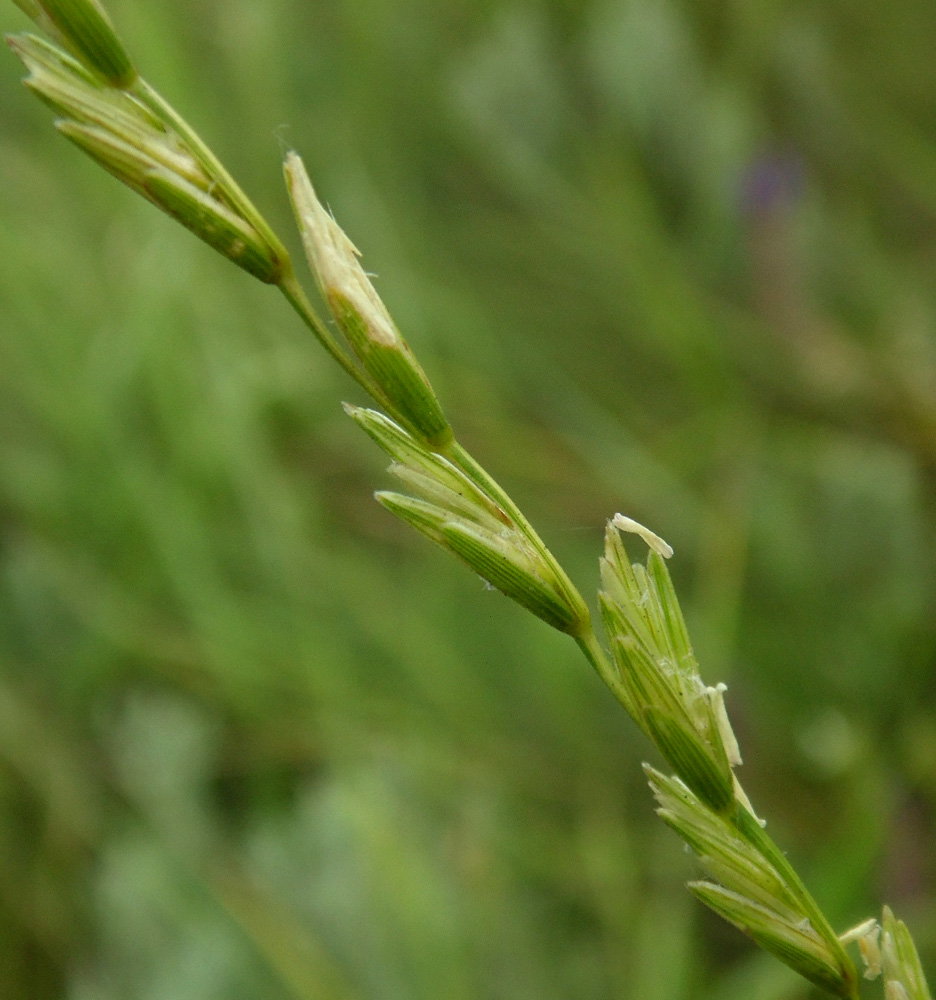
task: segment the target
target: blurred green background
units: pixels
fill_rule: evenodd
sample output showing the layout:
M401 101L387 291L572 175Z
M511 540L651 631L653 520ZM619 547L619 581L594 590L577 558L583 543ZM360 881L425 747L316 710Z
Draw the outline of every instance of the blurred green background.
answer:
M48 112L19 87L19 63L0 59L0 997L87 1000L535 1000L604 998L793 1000L809 988L695 905L681 886L695 868L655 817L638 765L650 752L569 641L523 613L381 510L369 494L388 483L381 454L340 412L339 399L363 400L277 298L128 192L53 133ZM936 958L936 529L936 21L927 0L729 3L710 0L111 0L111 12L144 72L212 144L296 250L278 165L283 149L297 147L427 369L466 444L511 491L588 595L595 591L603 522L618 509L650 525L676 547L673 567L706 678L727 681L751 798L840 928L890 902L911 925L930 970ZM8 4L4 27L27 26Z

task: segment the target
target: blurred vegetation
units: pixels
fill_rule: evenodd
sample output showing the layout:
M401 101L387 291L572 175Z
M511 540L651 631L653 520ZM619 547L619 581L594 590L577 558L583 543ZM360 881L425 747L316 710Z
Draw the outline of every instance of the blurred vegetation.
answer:
M793 1000L804 984L695 906L680 885L694 871L675 838L655 820L638 764L649 751L570 642L509 604L373 504L385 462L337 405L358 395L278 300L104 174L53 133L48 113L18 87L19 63L3 58L0 77L0 996L83 1000L596 998ZM357 244L467 443L515 496L587 594L595 590L603 520L622 509L675 544L674 568L706 677L728 681L752 799L841 928L891 903L910 924L929 969L936 960L936 134L936 22L925 0L738 3L678 0L265 0L111 0L110 9L141 68L211 142L283 234L292 234L278 163L285 146L301 151L321 193ZM11 5L4 26L26 26Z

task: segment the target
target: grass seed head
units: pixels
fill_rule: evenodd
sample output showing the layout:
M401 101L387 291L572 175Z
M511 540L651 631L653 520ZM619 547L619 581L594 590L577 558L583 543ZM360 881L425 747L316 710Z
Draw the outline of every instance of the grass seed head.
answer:
M377 384L389 411L405 423L422 440L436 450L445 447L452 439L452 431L428 379L360 264L358 251L318 199L299 156L290 152L284 166L287 185L310 268L335 320L358 359Z
M18 6L41 28L75 55L84 66L112 86L121 89L129 88L139 76L108 15L98 0L15 0Z

